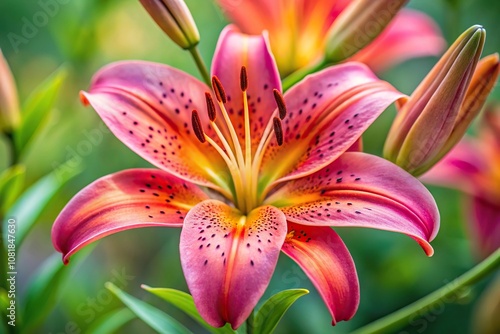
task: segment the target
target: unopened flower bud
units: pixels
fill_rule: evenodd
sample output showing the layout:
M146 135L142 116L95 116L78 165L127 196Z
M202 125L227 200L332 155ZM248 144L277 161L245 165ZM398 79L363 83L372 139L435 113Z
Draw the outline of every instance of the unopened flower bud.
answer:
M325 59L329 62L337 63L344 60L353 55L370 43L379 35L392 20L402 7L406 4L408 0L354 0L350 4L338 17L328 32L325 53Z
M17 91L14 79L10 69L0 49L0 132L10 132L16 128L20 121L20 112Z
M189 10L184 1L180 0L140 0L140 2L154 20L167 35L179 46L184 49L190 49L198 44L200 40L199 33L193 18Z
M482 26L473 26L463 33L447 51L413 93L409 99L401 108L392 126L384 147L384 156L414 175L419 176L428 170L446 154L461 138L472 120L480 110L486 98L493 87L498 76L498 56L494 55L487 57L478 64L483 47L486 33Z

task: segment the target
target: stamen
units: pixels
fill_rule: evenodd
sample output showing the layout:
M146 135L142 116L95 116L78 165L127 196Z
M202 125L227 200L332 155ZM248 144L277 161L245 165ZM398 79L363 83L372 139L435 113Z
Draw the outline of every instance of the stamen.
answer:
M246 91L248 87L248 83L247 76L246 67L244 66L242 66L240 74L240 86L242 91L244 92Z
M208 116L211 122L214 122L216 118L216 110L211 94L208 92L205 93L206 98L207 110Z
M219 102L226 103L227 101L226 95L223 87L221 82L220 81L216 76L213 76L212 79L212 86L215 93L216 97Z
M213 91L214 90L219 106L225 122L227 126L233 146L235 155L237 159L237 164L240 169L244 167L244 160L242 151L236 131L228 114L224 104L226 101L226 97L224 89L219 79L215 75L212 78Z
M205 143L206 140L198 113L196 110L193 110L192 113L192 124L193 130L196 136L201 143Z
M285 103L284 99L282 95L277 89L273 89L273 92L274 96L279 112L279 117L282 121L286 116L287 112Z
M251 138L250 121L248 101L247 91L248 85L248 80L247 76L246 67L242 66L240 74L240 85L242 92L243 105L244 113L245 135L245 143L244 178L243 177L245 189L251 189L253 181L252 175L251 164ZM247 203L247 207L253 207L253 196L248 196L247 194L246 199Z
M273 120L274 131L277 141L277 142L280 147L283 143L283 133L281 121L278 117L274 117Z

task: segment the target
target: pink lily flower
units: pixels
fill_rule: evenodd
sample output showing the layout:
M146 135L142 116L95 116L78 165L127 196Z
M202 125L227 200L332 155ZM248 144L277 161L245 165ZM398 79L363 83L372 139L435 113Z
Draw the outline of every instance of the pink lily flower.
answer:
M70 201L55 221L52 232L53 243L67 263L70 256L87 244L122 230L152 226L181 227L180 250L182 268L199 313L210 324L217 327L229 322L233 328L239 327L250 314L267 287L281 251L297 262L316 285L332 316L334 322L351 319L359 304L359 289L356 271L349 251L331 226L367 227L403 233L415 239L429 256L434 252L429 243L436 235L439 223L438 211L431 195L419 181L395 165L378 157L355 151L359 146L361 135L386 107L404 96L389 84L380 80L362 63L349 63L330 68L306 78L282 96L280 78L265 35L251 36L243 34L233 27L227 27L221 34L212 64L213 84L212 88L185 73L165 65L136 61L116 63L106 67L95 75L89 92L82 92L83 103L91 104L114 134L126 145L159 169L132 169L103 177L85 188Z
M445 157L428 172L421 177L422 181L459 190L466 194L468 204L465 206L470 223L468 227L470 231L475 252L480 258L484 258L495 251L500 247L500 123L500 108L490 107L486 111L482 126L477 139L469 136L464 137Z
M294 0L277 0L273 1L255 0L241 0L236 2L232 0L217 0L223 11L245 34L258 34L265 30L269 32L271 47L276 59L281 75L285 76L318 60L324 55L330 29L334 24L339 16L352 1L348 0L326 0L316 1ZM446 44L438 26L430 17L423 13L415 10L402 9L377 38L349 59L363 62L376 71L381 71L406 60L417 57L438 55L444 48ZM366 23L366 27L359 29L359 36L351 43L350 48L357 44L356 40L362 41L368 38L374 25Z

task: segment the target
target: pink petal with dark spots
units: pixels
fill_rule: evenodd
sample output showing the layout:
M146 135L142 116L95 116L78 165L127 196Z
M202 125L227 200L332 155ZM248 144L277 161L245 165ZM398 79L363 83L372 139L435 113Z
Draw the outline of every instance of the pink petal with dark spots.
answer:
M238 328L248 317L264 292L274 271L286 233L286 219L282 212L272 206L263 206L255 209L245 216L235 209L219 201L209 199L199 204L189 211L181 233L180 245L181 263L188 286L200 315L212 326L219 327L229 322L233 328Z
M207 86L189 75L166 65L137 61L115 63L105 67L95 75L88 93L82 92L82 101L91 104L114 134L131 149L152 164L182 179L217 189L228 189L227 178L228 173L226 165L217 152L207 143L201 144L193 132L191 121L192 109L205 111L205 92L210 90ZM210 124L206 112L199 112L202 124ZM210 128L206 127L205 132L213 138L217 137Z
M99 179L80 191L66 206L59 215L52 228L52 241L56 250L63 254L63 261L67 264L71 255L86 245L114 233L128 229L154 226L175 227L181 227L189 209L208 197L197 187L180 179L174 177L165 172L154 169L131 169L106 176Z
M288 182L264 202L278 207L285 213L288 221L305 225L355 227L366 227L403 233L415 239L429 256L433 254L433 250L429 243L437 234L439 227L439 213L433 197L419 181L399 167L381 158L363 153L347 152L327 167L309 176Z
M298 178L314 173L332 162L356 142L372 122L393 102L405 96L386 82L379 80L366 65L358 63L348 63L341 65L335 66L309 76L286 92L285 99L289 113L283 121L284 141L283 145L278 146L274 138L268 148L262 162L262 174L263 182L276 184L281 182Z
M339 321L348 320L353 317L358 307L360 298L358 278L352 257L338 234L329 227L315 227L289 223L288 228L288 235L282 248L283 252L297 262L314 284L328 308L332 316L332 324L334 325Z

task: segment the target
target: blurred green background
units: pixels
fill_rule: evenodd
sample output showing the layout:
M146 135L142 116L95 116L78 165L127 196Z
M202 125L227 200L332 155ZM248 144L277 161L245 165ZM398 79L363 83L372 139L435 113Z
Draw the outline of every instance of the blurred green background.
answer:
M71 158L74 163L71 168L84 168L83 172L68 183L51 202L18 255L18 291L20 300L37 265L54 252L50 238L50 230L55 217L74 194L98 177L124 169L149 166L107 131L94 111L81 105L78 96L79 90L86 89L93 74L102 66L116 60L141 59L165 63L200 77L189 55L170 41L149 17L137 0L59 0L56 10L47 11L42 4L48 1L1 0L0 5L0 46L16 78L21 102L40 83L62 65L69 73L56 104L57 109L49 127L32 146L27 157L27 185ZM406 305L445 284L473 266L477 261L471 253L466 227L467 219L462 210L465 202L460 194L450 190L431 188L440 209L442 220L440 232L433 243L435 255L428 259L418 245L408 237L392 233L365 229L337 229L350 250L357 266L361 289L361 303L356 317L333 328L326 308L313 286L295 263L283 255L264 298L286 288L307 288L312 292L294 304L278 326L277 333L346 333ZM125 273L128 278L117 285L133 295L146 300L173 315L196 332L204 332L182 313L143 291L139 284L187 290L180 266L178 246L180 229L149 228L124 232L105 238L83 262L75 258L69 266L77 266L58 300L56 308L36 333L83 333L100 318L121 305L115 298L111 300L103 284ZM500 2L493 0L422 0L411 2L409 6L423 10L437 21L449 43L472 24L482 24L488 32L484 55L500 50ZM457 301L431 310L425 318L412 320L400 333L459 333L474 332L473 320L481 294L492 280L491 276ZM187 0L202 36L200 50L206 62L210 63L219 32L228 23L219 9L212 1ZM410 93L435 62L433 57L406 62L380 75L405 93ZM364 136L366 151L380 155L384 139L396 111L389 109ZM23 37L23 26L41 11L48 12L49 19L26 38L14 41L8 37L11 32ZM119 333L148 333L153 331L139 320L132 320ZM4 138L0 138L0 169L6 165L6 150ZM75 152L90 142L91 149L75 157ZM500 89L490 98L500 101Z

